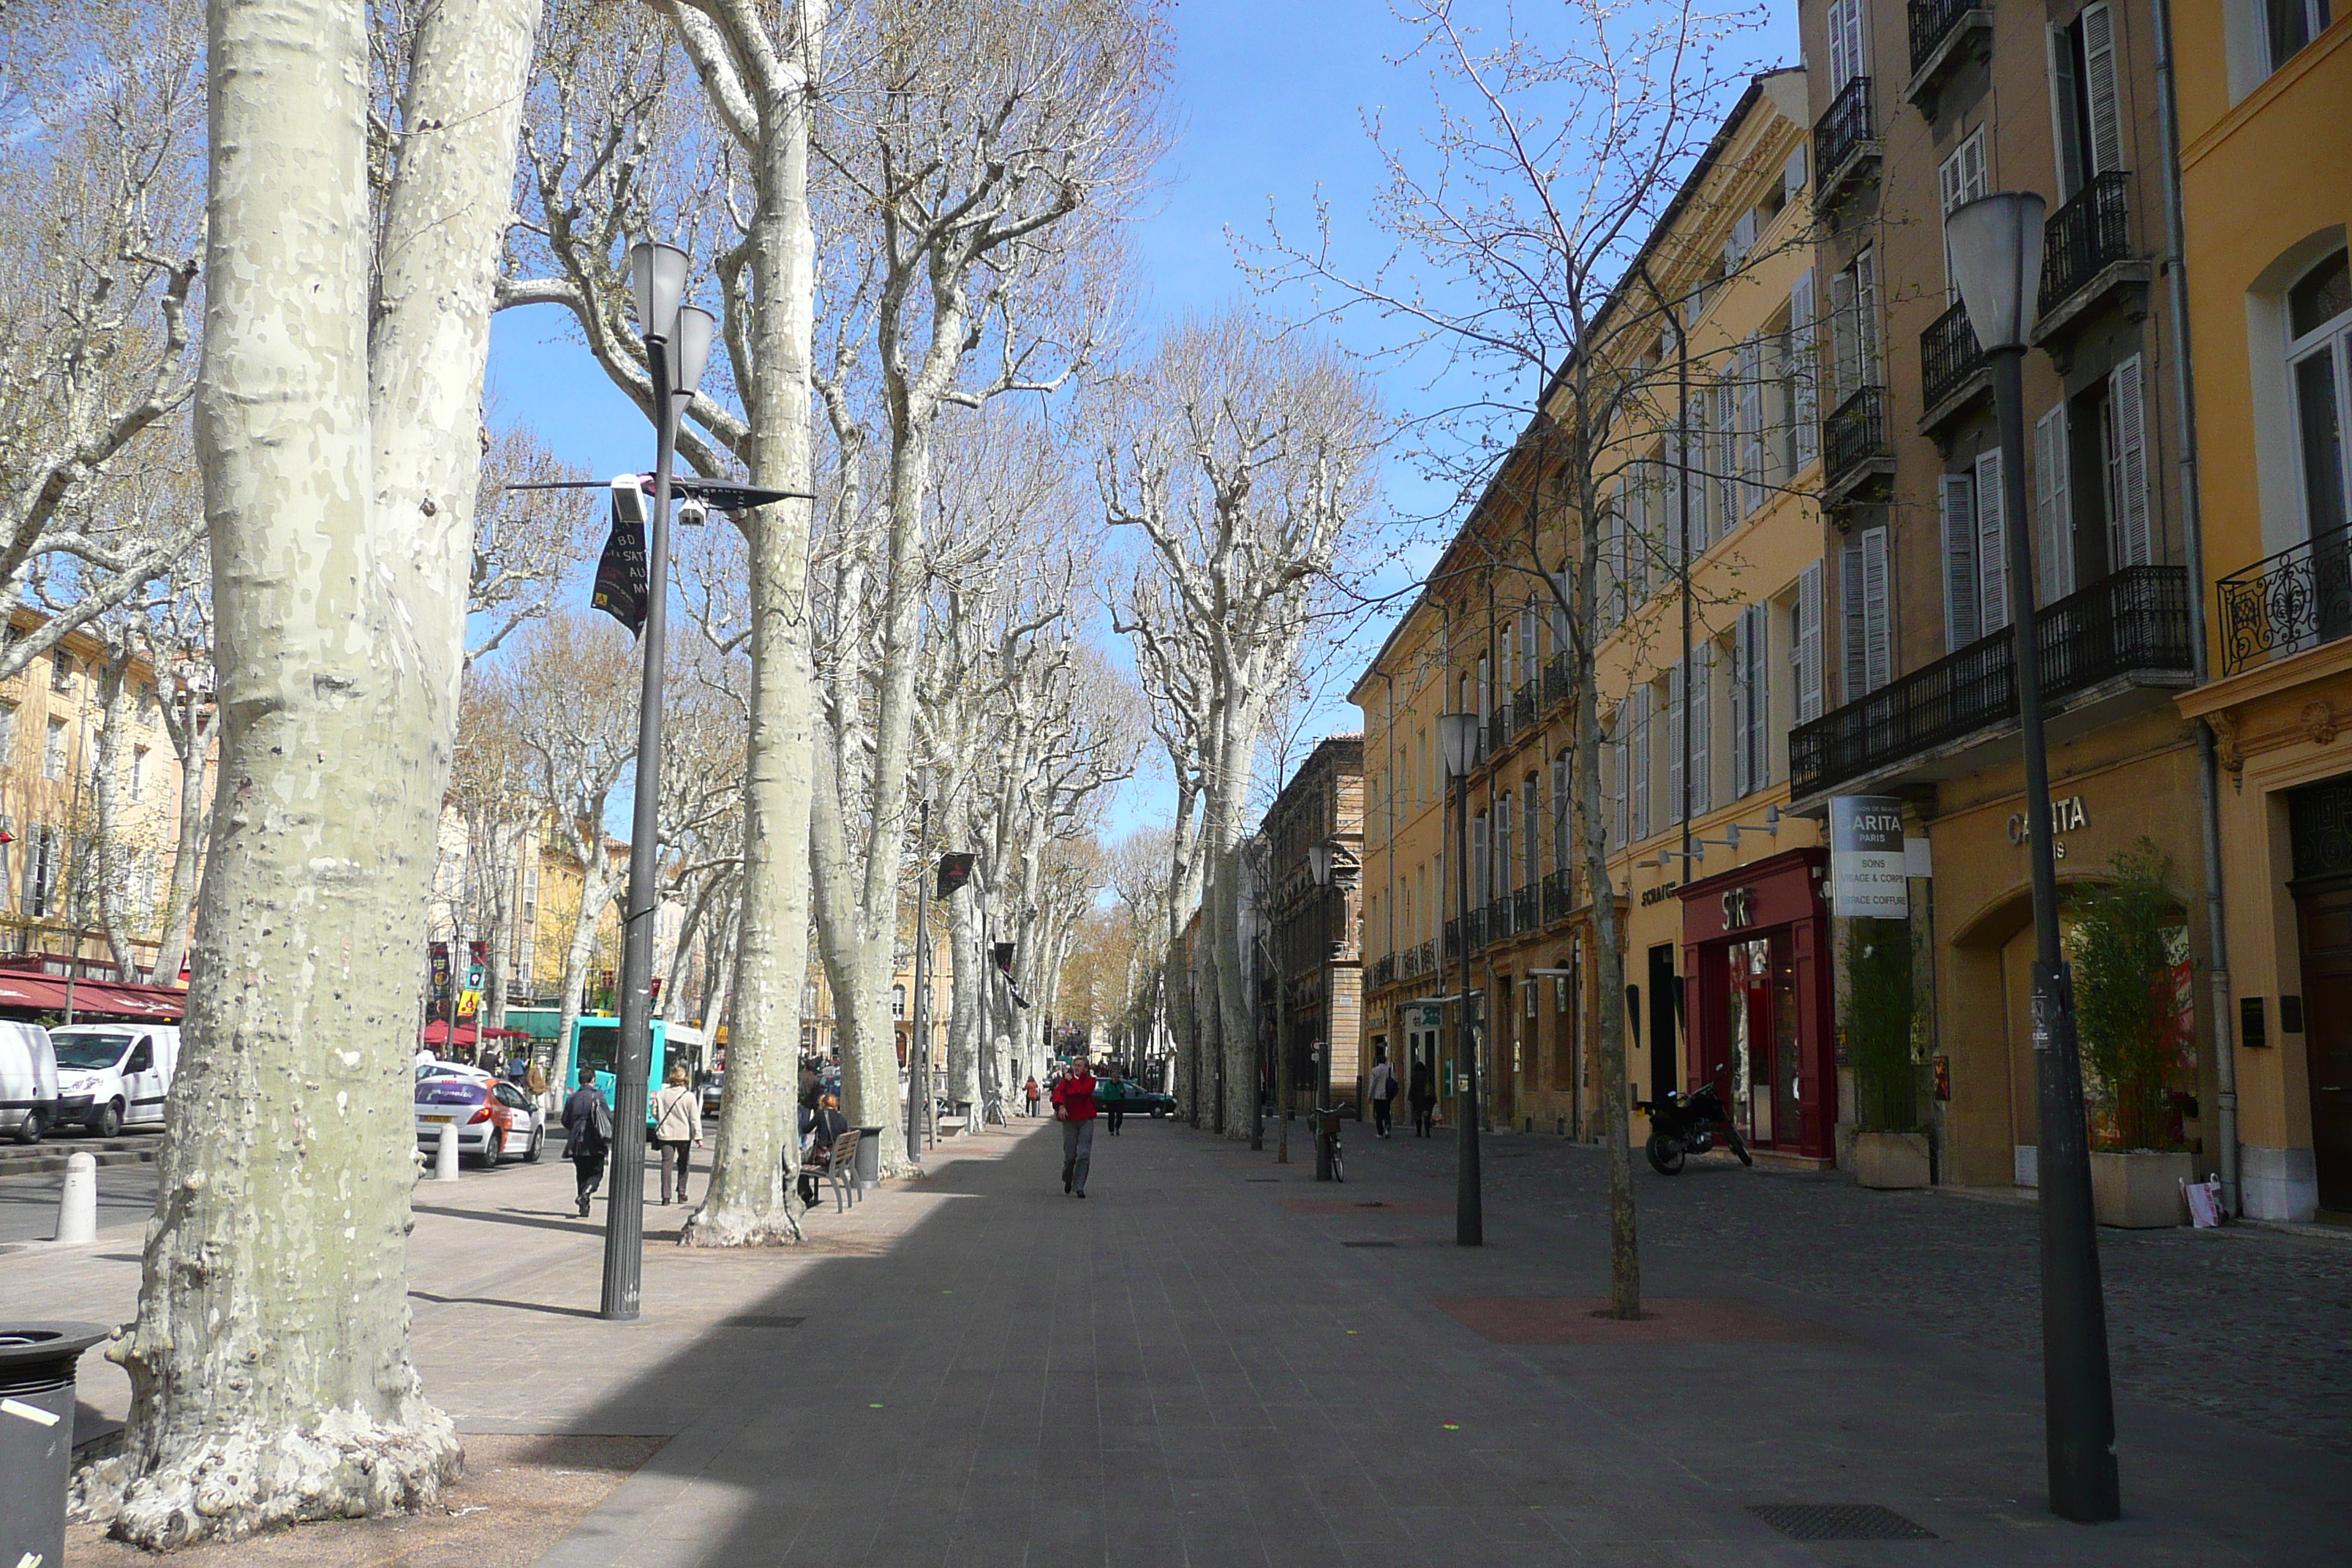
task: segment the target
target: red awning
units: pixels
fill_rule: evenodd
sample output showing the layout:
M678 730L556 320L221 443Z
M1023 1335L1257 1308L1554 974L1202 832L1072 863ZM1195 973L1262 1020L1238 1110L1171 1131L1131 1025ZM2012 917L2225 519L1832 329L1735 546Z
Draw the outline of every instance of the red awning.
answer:
M443 1046L449 1042L449 1026L446 1020L436 1019L427 1022L423 1033L423 1043L428 1046ZM456 1027L456 1043L460 1047L477 1044L478 1036L477 1026L469 1022L461 1022Z
M184 1015L185 993L166 988L126 984L78 981L74 989L74 1005L77 1016L86 1014L112 1016L152 1022L177 1022Z
M63 1012L65 1005L65 984L62 980L30 973L0 971L0 1009L51 1011Z

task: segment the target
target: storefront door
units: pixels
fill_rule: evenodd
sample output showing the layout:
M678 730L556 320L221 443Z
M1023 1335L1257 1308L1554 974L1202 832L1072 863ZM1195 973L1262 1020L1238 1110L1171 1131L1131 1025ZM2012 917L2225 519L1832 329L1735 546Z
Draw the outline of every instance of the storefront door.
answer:
M2352 1213L2352 886L2340 886L2323 891L2297 893L2306 1032L2305 1042L2316 1177L2321 1208Z
M1797 1142L1801 1128L1798 1110L1800 1062L1795 972L1790 931L1784 931L1729 944L1727 969L1733 1060L1724 1065L1736 1121L1748 1143L1768 1147Z

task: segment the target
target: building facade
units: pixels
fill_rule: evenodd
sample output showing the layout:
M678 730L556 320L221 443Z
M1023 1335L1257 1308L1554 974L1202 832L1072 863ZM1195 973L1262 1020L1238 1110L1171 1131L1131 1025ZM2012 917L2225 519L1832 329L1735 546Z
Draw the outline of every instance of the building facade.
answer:
M2216 751L2213 786L2228 927L2226 1023L2233 1027L2241 1202L2250 1216L2291 1220L2352 1215L2352 950L2346 915L2352 908L2352 759L2339 737L2352 703L2352 274L2346 249L2352 219L2352 15L2322 0L2227 1L2175 10L2186 291L2193 332L2196 457L2208 592L2209 682L2179 700L2181 712L2210 725Z
M1325 737L1297 768L1270 805L1257 834L1260 862L1254 889L1269 962L1251 967L1268 1091L1288 1079L1291 1109L1362 1101L1362 1085L1374 1053L1362 1048L1363 738L1360 733ZM1317 878L1318 850L1328 855L1323 881Z

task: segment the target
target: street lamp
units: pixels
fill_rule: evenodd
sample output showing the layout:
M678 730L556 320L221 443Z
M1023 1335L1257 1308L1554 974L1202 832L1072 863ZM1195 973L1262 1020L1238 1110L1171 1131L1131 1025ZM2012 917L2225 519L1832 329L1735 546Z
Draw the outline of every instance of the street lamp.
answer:
M709 311L683 303L688 258L677 247L647 241L631 247L632 286L652 379L656 451L643 621L643 661L614 1096L612 1180L605 1238L600 1317L632 1321L639 1316L642 1267L644 1152L650 1053L651 984L657 892L656 847L661 767L672 465L679 419L695 393L714 334L717 321Z
M2022 739L2036 950L2032 978L2032 1023L2040 1124L2038 1165L2047 1463L2052 1510L2076 1522L2105 1522L2121 1515L2108 1352L2092 1198L2084 1091L2070 972L2061 952L2045 732L2035 633L2037 619L2023 456L2026 439L2021 367L2036 316L2045 202L2032 193L1998 193L1957 207L1945 219L1953 277L1990 370L2000 439L2015 671Z
M1470 985L1467 943L1470 888L1467 856L1468 776L1476 758L1479 721L1475 712L1442 713L1437 720L1446 774L1454 784L1456 805L1456 856L1460 942L1455 943L1460 963L1460 984L1457 993L1456 1054L1465 1078L1457 1140L1457 1245L1467 1247L1483 1244L1483 1215L1480 1191L1477 1069L1470 1036L1469 1013Z
M1318 921L1321 937L1328 948L1318 962L1318 970L1326 980L1322 1045L1317 1068L1316 1132L1316 1181L1334 1180L1330 1146L1332 1141L1324 1120L1332 1102L1329 1088L1329 1035L1328 923ZM1318 889L1328 889L1331 886L1334 865L1334 846L1327 840L1310 845L1307 851L1312 881Z

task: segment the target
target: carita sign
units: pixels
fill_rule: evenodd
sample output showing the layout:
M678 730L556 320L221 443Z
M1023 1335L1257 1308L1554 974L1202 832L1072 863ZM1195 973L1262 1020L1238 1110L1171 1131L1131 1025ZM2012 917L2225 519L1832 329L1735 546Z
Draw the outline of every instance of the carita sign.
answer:
M1883 796L1843 796L1830 801L1831 878L1833 913L1840 918L1907 919L1908 913L1907 868L1902 806L1900 798Z

